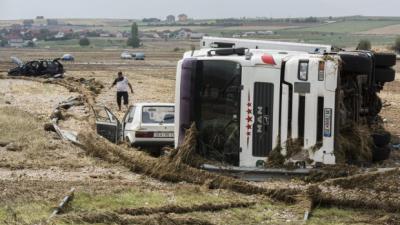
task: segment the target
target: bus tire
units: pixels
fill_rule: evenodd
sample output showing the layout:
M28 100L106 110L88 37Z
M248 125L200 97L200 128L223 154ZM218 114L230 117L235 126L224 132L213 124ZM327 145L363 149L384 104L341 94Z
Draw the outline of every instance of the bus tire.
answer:
M375 133L371 135L373 139L375 146L379 147L383 147L388 145L390 142L391 138L391 134L389 132L383 131L384 132Z
M395 65L396 65L396 55L391 53L376 53L374 54L375 58L375 66L378 67L391 67Z
M394 69L390 68L376 68L375 73L375 81L381 83L390 82L394 81L395 77L395 73L396 73Z
M372 153L373 151L373 162L378 162L382 161L387 160L390 156L391 149L387 146L383 147L374 147Z
M364 53L344 52L345 53L340 53L340 56L342 60L342 69L345 73L360 74L369 74L371 71L372 65L372 61L370 56L369 55Z

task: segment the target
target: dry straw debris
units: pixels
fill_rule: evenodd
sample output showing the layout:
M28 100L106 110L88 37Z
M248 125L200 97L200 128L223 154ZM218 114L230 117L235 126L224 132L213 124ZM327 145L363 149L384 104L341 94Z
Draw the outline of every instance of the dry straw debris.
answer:
M218 189L226 189L237 192L247 194L258 194L265 195L277 200L291 202L295 201L294 195L298 193L298 190L286 188L282 189L270 189L257 186L247 182L233 178L215 174L192 167L182 162L190 158L191 153L183 153L179 154L175 153L172 156L159 158L153 158L142 152L132 149L128 150L113 144L100 137L92 132L78 134L78 140L82 143L82 147L89 155L94 156L113 163L118 162L129 168L134 172L148 175L152 177L163 181L176 182L184 181L190 183L201 185L207 184L209 188ZM192 147L190 144L192 138L186 138L182 146L187 146ZM178 156L185 156L185 158L177 159ZM191 150L186 151L191 152Z

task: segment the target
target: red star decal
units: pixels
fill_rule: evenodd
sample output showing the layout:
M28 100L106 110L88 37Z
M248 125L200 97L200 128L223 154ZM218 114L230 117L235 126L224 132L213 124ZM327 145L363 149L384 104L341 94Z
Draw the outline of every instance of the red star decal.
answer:
M248 116L246 120L249 122L253 121L252 120L252 117L250 116Z
M249 102L247 105L249 107L253 106L251 105L253 104Z
M252 127L249 123L247 126L247 129L251 129Z
M248 114L251 114L252 112L251 108L250 110L249 108L247 111Z

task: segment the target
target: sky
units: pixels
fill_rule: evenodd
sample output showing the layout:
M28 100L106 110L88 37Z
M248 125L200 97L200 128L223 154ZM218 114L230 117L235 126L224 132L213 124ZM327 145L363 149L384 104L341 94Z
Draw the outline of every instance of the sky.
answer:
M272 17L276 18L287 17L330 16L348 16L353 15L376 16L400 16L400 0L272 0L243 0L239 1L235 0L0 0L0 20L23 19L33 18L39 15L49 18L106 18L139 19L147 17L165 18L169 14L177 15L181 13L187 14L190 18L201 19L209 18Z

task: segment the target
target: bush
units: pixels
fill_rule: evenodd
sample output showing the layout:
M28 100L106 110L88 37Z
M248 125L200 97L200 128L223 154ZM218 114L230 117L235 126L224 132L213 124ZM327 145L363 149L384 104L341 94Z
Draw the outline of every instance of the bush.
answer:
M35 43L33 41L29 41L26 43L26 47L31 47L31 48L35 47Z
M357 50L371 50L371 42L368 40L367 39L363 39L362 41L361 39L357 47Z
M90 40L89 39L85 37L86 38L81 38L79 41L79 45L82 46L89 46L90 44Z
M394 49L396 52L400 53L400 36L398 36L395 41Z
M3 39L0 39L0 47L4 47L8 44L7 40Z

